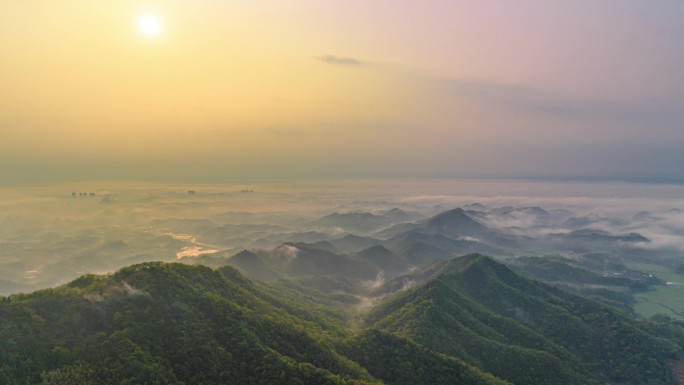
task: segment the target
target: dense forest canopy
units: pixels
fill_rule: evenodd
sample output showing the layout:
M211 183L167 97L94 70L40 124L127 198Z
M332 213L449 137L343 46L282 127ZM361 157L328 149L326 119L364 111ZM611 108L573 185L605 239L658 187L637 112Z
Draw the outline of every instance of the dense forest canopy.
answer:
M556 384L560 383L599 384L613 381L634 384L676 384L667 362L678 359L684 339L680 326L670 320L638 321L610 301L588 297L522 277L489 257L476 254L425 266L420 284L379 296L353 287L357 294L331 294L315 285L344 285L340 278L288 279L265 283L250 279L230 266L213 269L205 266L154 262L130 266L108 275L87 275L57 288L0 298L0 383L7 384L385 384ZM360 306L361 299L372 305Z

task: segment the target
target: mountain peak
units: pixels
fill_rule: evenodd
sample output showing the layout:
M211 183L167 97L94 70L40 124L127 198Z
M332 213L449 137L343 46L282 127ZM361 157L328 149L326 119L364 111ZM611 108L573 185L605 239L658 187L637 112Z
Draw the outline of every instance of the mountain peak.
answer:
M382 245L375 245L362 250L357 254L360 255L390 255L393 253Z
M254 252L247 250L242 250L236 254L231 257L232 260L243 260L248 259L257 258L257 256Z
M474 221L461 207L442 212L426 220L426 224L439 224L452 221L459 220L468 221L466 220Z
M470 237L476 238L489 236L491 232L489 228L470 217L461 207L443 212L422 222L424 228L432 232L436 232L453 238Z

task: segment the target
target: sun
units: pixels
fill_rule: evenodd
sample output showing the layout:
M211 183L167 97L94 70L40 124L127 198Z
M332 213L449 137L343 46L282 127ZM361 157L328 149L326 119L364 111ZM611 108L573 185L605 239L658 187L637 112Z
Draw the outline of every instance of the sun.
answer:
M159 35L162 29L162 25L160 19L155 15L151 14L147 14L139 18L138 23L140 30L144 35L152 37Z

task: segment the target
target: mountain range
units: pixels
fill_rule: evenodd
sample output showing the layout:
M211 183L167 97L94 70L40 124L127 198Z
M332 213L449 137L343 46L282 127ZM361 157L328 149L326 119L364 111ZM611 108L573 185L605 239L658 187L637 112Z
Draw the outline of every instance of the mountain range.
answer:
M134 265L105 276L87 275L60 287L0 298L0 384L22 384L360 384L597 384L609 382L631 384L673 384L677 382L667 363L678 358L684 339L677 325L635 320L616 306L520 276L501 263L478 253L450 260L431 262L412 272L413 285L396 285L405 275L356 292L356 301L346 301L343 296L325 293L293 278L266 283L248 278L232 267L218 268L154 262ZM371 254L383 257L392 255L378 248ZM370 293L381 286L386 289L382 295Z
M536 208L490 208L477 204L445 211L424 219L398 209L378 214L356 213L330 215L308 224L321 229L345 229L337 236L311 229L294 233L286 226L261 224L216 226L208 221L167 221L162 223L188 232L200 231L199 241L220 244L230 237L267 245L289 238L273 247L235 251L231 248L179 259L182 263L145 262L103 275L90 274L54 288L0 297L0 384L540 384L677 384L679 379L671 368L683 364L684 324L665 317L638 319L632 310L633 294L665 283L653 275L629 269L624 262L635 244L648 244L649 238L634 232L616 234L588 227L561 232L550 224L572 219L572 213ZM549 232L521 234L518 224L522 220L551 227ZM127 242L106 244L109 254L126 250ZM552 254L525 256L529 250L547 250Z

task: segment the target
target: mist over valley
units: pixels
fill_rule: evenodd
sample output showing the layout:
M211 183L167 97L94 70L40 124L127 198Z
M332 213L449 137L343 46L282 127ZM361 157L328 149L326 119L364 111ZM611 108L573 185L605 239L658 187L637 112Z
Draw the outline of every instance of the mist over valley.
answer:
M681 186L619 183L561 183L451 180L310 182L251 185L206 185L118 184L56 185L4 189L0 234L0 289L4 295L55 286L89 273L104 274L132 264L150 261L178 262L219 267L230 264L253 278L269 281L285 278L323 275L371 282L382 276L385 280L409 273L427 263L479 252L491 256L537 279L623 291L633 283L617 281L639 275L627 266L631 263L654 264L675 272L682 270L681 258L684 247L684 201ZM574 280L544 271L541 266L529 266L543 260L581 269L594 277Z

